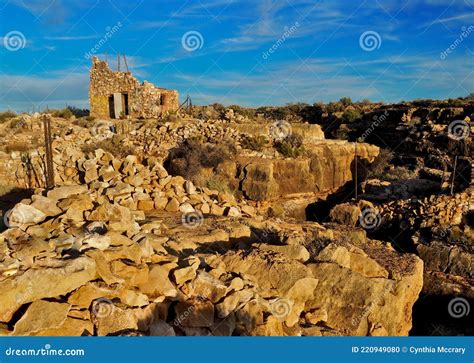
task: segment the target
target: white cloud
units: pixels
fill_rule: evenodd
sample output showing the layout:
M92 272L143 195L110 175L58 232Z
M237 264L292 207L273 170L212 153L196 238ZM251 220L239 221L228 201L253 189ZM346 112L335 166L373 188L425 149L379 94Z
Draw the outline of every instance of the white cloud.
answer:
M48 36L43 38L47 40L62 41L70 41L81 40L96 39L100 36L96 35L86 35L82 36Z

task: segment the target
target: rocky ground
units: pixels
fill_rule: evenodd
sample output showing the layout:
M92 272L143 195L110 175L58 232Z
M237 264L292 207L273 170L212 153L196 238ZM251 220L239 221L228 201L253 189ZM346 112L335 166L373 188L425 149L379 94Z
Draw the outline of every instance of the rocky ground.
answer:
M272 120L274 110L262 110L261 114L241 109L222 109L218 106L195 108L193 116L175 115L159 120L99 120L38 114L13 116L0 123L0 186L0 206L3 211L3 230L0 237L0 335L345 335L472 334L470 307L474 300L473 251L473 199L470 176L472 157L472 134L444 144L451 116L469 124L473 110L468 102L462 109L450 114L448 108L426 112L412 105L387 107L365 110L359 122L345 123L343 115L316 112L319 124L305 122L294 112ZM52 123L55 188L45 188L45 162L41 122L47 117ZM401 148L373 141L365 134L385 133L388 126L394 139L404 138ZM370 124L373 115L387 112L385 128ZM347 130L347 140L331 138L339 131ZM411 124L414 114L427 118ZM333 119L339 120L337 126L328 126Z

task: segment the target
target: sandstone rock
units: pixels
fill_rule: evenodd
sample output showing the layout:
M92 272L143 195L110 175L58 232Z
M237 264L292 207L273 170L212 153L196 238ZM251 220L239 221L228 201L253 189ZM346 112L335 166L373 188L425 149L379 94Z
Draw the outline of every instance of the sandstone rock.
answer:
M175 308L176 312L176 320L180 326L187 327L211 327L214 323L214 306L212 303L197 299L193 299L178 303Z
M241 214L240 210L236 207L229 207L226 211L226 215L230 217L240 217L241 215Z
M215 319L215 324L209 328L211 329L212 335L217 336L232 336L233 333L236 327L236 320L235 315L236 314L232 313L227 316L227 317L223 319L218 319L220 318Z
M198 268L200 263L199 259L194 259L191 261L187 261L189 262L189 266L177 269L173 271L173 275L177 284L180 286L186 282L190 280L193 280L196 276L196 272Z
M34 302L30 305L25 313L15 325L13 335L28 335L40 332L44 330L56 328L64 323L67 317L68 312L70 308L69 304L50 302L42 300L39 300Z
M210 210L210 212L211 214L220 216L224 214L224 208L217 206L219 205L213 204L212 203Z
M223 302L216 305L217 315L220 318L225 318L231 313L239 309L249 301L255 294L250 290L242 290L234 293L226 297Z
M35 336L76 336L93 335L94 331L93 324L89 320L85 320L68 317L61 325L29 334Z
M32 202L31 206L39 210L45 214L47 216L56 216L62 213L62 211L57 205L57 200L46 197L44 197L40 195L33 195L32 198Z
M222 297L224 297L227 291L227 287L219 280L215 278L211 275L203 271L199 271L198 275L193 281L191 285L190 294L196 297L206 299L216 304Z
M346 335L369 335L372 324L379 324L391 335L407 335L411 328L411 309L418 296L422 286L422 265L421 260L414 256L410 256L408 263L404 263L406 269L396 273L398 277L394 280L379 278L368 278L350 270L339 266L333 263L310 264L314 277L319 280L314 300L306 303L306 307L325 310L328 314L326 324ZM346 304L351 300L351 305Z
M145 211L149 211L153 210L155 206L155 202L152 200L140 200L138 203L138 209L141 210Z
M307 277L313 277L311 271L304 265L294 260L291 260L284 256L266 251L252 250L249 252L230 252L222 256L222 260L226 266L226 270L246 274L256 282L261 288L270 289L275 289L281 293L286 293L299 279Z
M148 277L148 281L143 283L139 285L140 291L152 298L162 295L170 297L176 297L177 293L176 289L170 281L168 275L169 274L167 269L159 265L154 265L150 270Z
M168 198L164 197L156 197L154 200L154 205L155 209L160 210L164 210L166 207L168 203Z
M269 251L274 251L285 255L290 258L301 262L305 262L309 260L310 256L309 252L304 246L298 245L286 245L282 246L263 244L258 244L254 246L262 250Z
M318 254L318 260L335 262L341 266L350 269L367 277L377 277L388 278L388 273L386 269L381 266L373 259L369 257L360 249L354 246L351 246L347 248L343 246L337 246L334 244L330 244Z
M14 226L21 226L27 224L34 224L42 222L46 219L47 215L40 210L30 205L19 203L12 209L8 215L8 221L9 225Z
M48 198L59 200L67 198L74 195L87 193L87 185L69 185L67 186L63 186L57 187L51 190L47 193Z
M95 248L100 250L104 250L110 247L111 241L110 237L97 234L91 234L93 235L86 236L81 242L89 247Z
M179 210L181 212L186 214L187 213L191 213L195 212L195 210L193 206L189 203L184 203L180 205Z
M355 226L358 224L359 218L361 214L361 209L357 206L347 203L342 204L338 204L330 211L330 215L331 221L341 224L349 226Z
M0 290L2 293L0 296L0 321L5 322L9 322L15 311L23 304L44 298L55 297L66 294L71 291L83 285L96 277L96 266L93 260L86 257L80 257L75 259L62 261L60 267L54 268L45 268L37 270L29 270L20 275L13 276L3 281L0 281Z
M123 331L132 330L138 330L138 321L135 312L129 309L124 310L116 306L110 301L98 299L93 305L92 309L94 324L97 330L97 335L102 336L117 334Z
M166 206L165 210L171 212L175 212L179 211L179 207L180 207L179 201L175 198L171 198L168 202Z

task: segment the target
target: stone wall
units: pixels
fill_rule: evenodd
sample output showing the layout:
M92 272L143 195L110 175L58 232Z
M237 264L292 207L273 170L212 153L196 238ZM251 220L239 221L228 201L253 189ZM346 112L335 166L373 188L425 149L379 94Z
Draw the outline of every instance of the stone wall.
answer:
M127 94L128 100L128 115L132 118L155 118L165 113L178 110L179 104L179 96L177 91L156 87L152 84L146 81L141 84L130 72L116 72L110 69L107 63L94 57L92 67L90 73L90 82L89 95L91 115L97 118L111 118L111 114L109 108L109 98L115 93Z
M44 154L40 155L37 151L25 152L27 153L14 152L7 154L3 152L0 152L0 186L20 188L24 189L25 188L44 187L45 182L44 171L44 162L43 164Z

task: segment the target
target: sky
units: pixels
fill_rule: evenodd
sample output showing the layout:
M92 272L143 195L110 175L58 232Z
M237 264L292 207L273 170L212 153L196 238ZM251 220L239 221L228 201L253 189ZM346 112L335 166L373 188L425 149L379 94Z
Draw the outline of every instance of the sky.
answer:
M355 100L369 99L373 101L396 102L421 98L441 99L463 97L474 91L474 0L179 0L0 0L0 110L32 111L47 108L61 108L67 105L88 109L88 89L91 54L108 60L111 69L117 69L117 53L125 54L129 70L141 81L147 80L160 87L178 89L182 101L189 94L195 104L223 103L254 107L302 102L309 103L334 101L346 96Z

